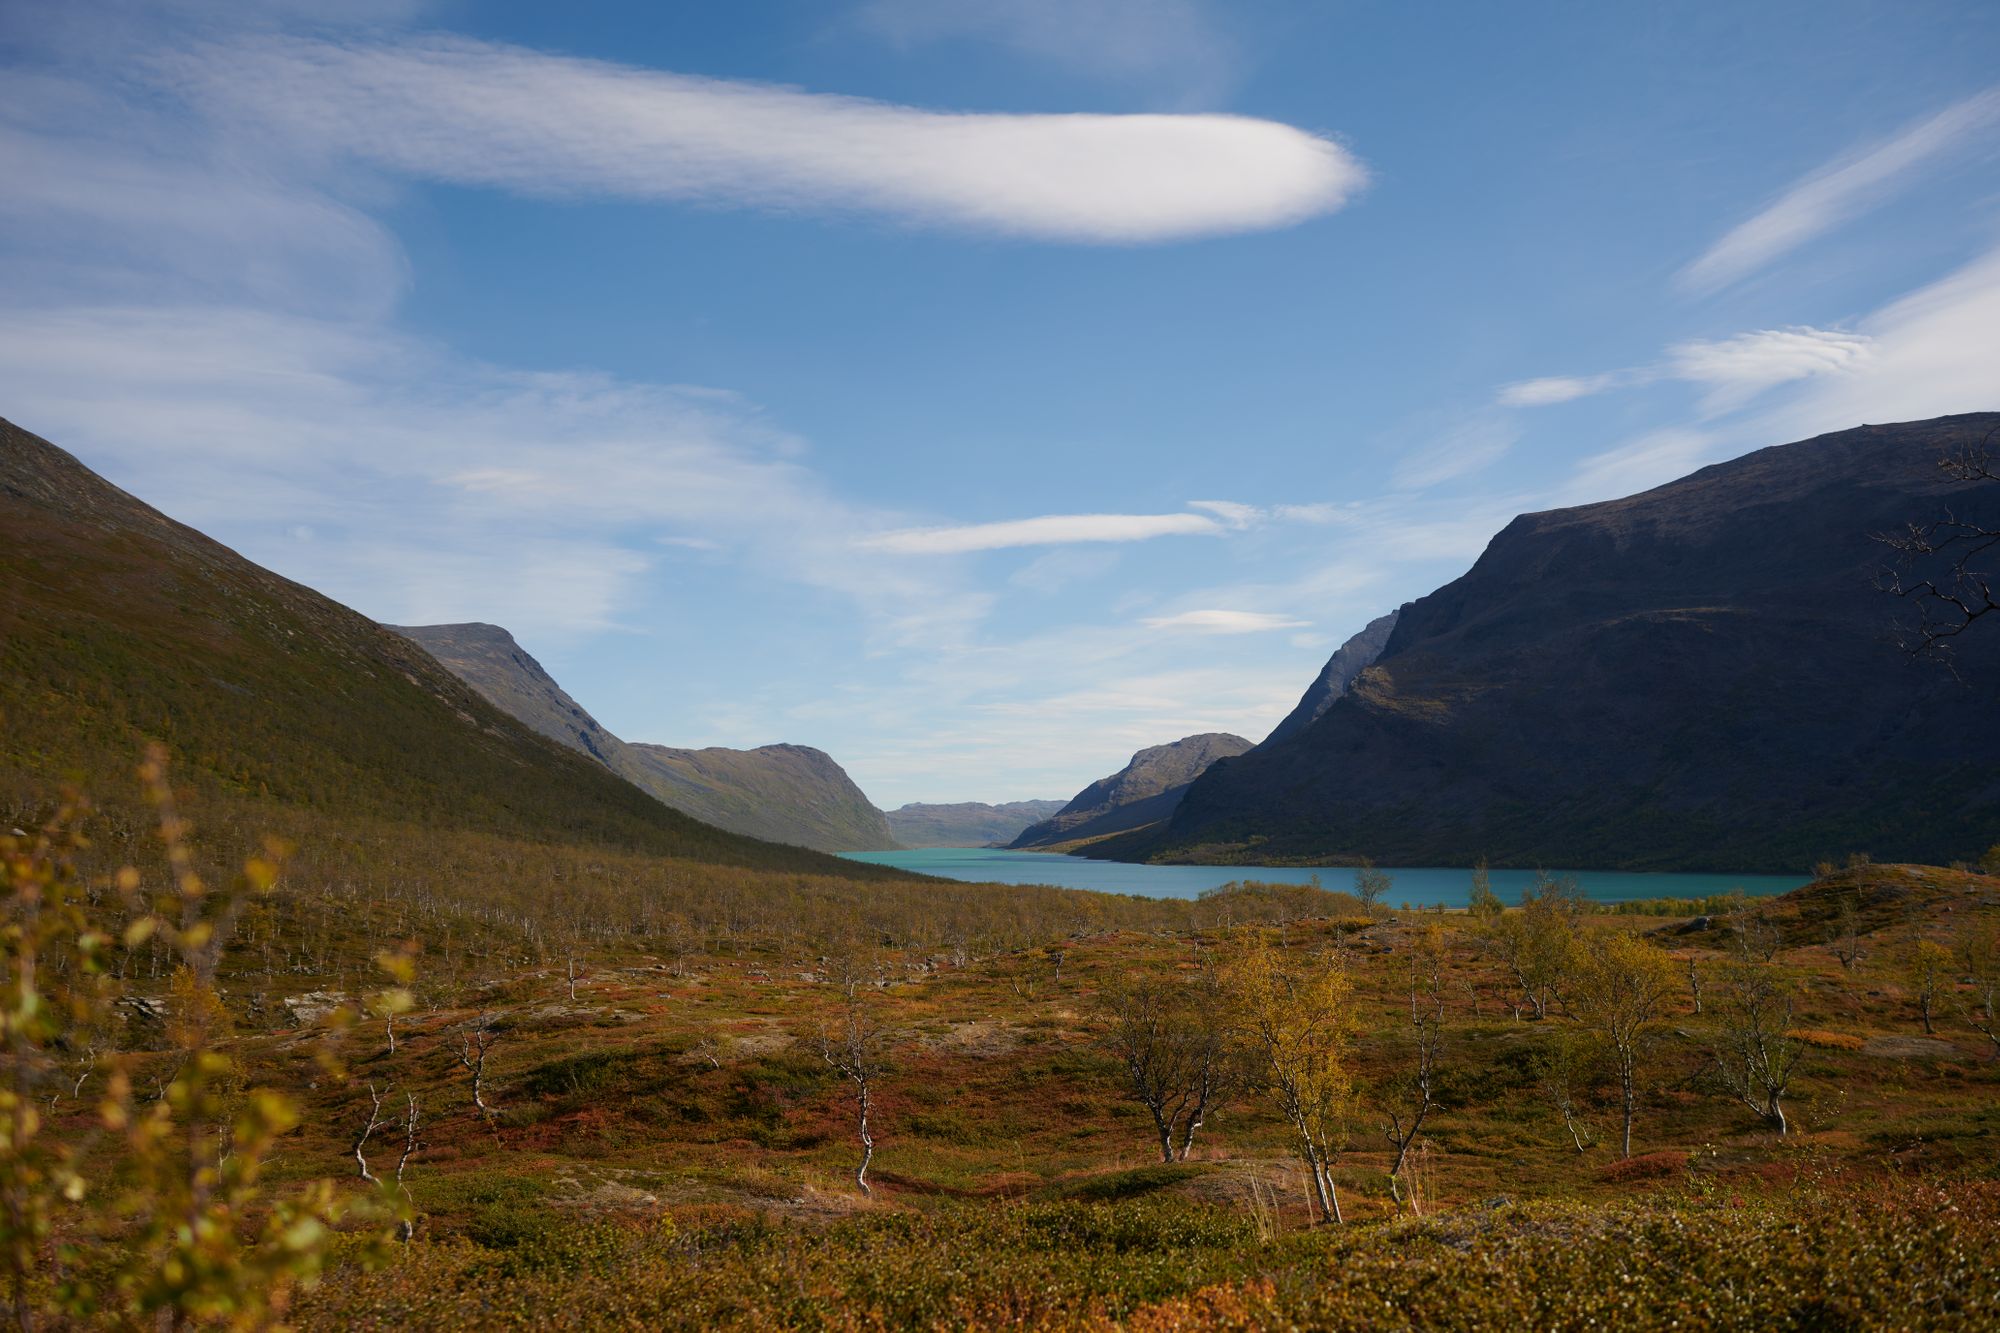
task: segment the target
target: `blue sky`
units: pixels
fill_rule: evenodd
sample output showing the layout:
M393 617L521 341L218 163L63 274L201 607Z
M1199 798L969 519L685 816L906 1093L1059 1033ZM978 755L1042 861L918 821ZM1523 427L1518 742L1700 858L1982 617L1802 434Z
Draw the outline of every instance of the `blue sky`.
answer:
M836 755L877 802L1065 797L1142 746L1207 729L1262 736L1347 633L1461 572L1514 513L1623 495L1750 449L1854 424L2000 407L2000 7L1974 3L1440 6L1163 0L871 0L818 4L112 3L0 4L0 412L253 558L390 623L481 619L506 624L602 722L626 738L678 745L812 743Z

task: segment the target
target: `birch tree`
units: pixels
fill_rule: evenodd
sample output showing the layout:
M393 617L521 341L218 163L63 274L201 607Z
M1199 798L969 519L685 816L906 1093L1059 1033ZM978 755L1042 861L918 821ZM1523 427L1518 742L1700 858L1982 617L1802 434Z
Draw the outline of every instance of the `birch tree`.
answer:
M1354 893L1371 916L1387 896L1392 887L1392 879L1388 872L1380 869L1370 860L1363 858L1354 875Z
M1736 1098L1784 1137L1790 1130L1782 1103L1804 1048L1790 1036L1795 1004L1790 990L1768 967L1740 962L1725 971L1715 1006L1719 1022L1715 1055L1724 1080Z
M1533 1067L1538 1086L1559 1115L1576 1151L1581 1154L1588 1150L1594 1135L1583 1116L1578 1100L1579 1092L1589 1079L1595 1053L1579 1033L1567 1027L1556 1027L1534 1057Z
M457 1061L470 1074L472 1099L475 1107L482 1116L492 1116L495 1110L485 1101L486 1065L490 1051L500 1038L491 1014L483 1012L460 1030Z
M1331 1170L1344 1144L1353 1097L1350 1051L1352 1022L1350 981L1330 957L1283 952L1260 940L1232 961L1227 978L1241 1028L1258 1057L1262 1079L1294 1133L1296 1146L1308 1171L1318 1214L1323 1221L1339 1223L1343 1216Z
M365 1155L368 1142L375 1134L390 1123L382 1114L383 1095L371 1081L368 1088L371 1105L361 1128L357 1133L349 1151L356 1162L358 1178L371 1184L379 1185L380 1181L371 1171Z
M416 1220L412 1200L405 1179L410 1160L425 1146L419 1142L420 1104L413 1091L405 1093L406 1111L400 1123L383 1114L384 1093L393 1089L378 1091L372 1082L367 1085L371 1105L351 1147L359 1178L375 1186L392 1200L396 1219L395 1236L405 1244L414 1237ZM396 1165L390 1181L384 1182L373 1173L365 1155L369 1142L377 1132L393 1126L399 1129L401 1137Z
M836 1009L822 1024L817 1035L817 1048L824 1062L849 1083L854 1100L856 1131L861 1155L853 1176L863 1195L872 1197L872 1187L866 1179L875 1148L872 1123L875 1093L885 1070L889 1035L868 1002L858 977L850 971L842 983L842 998Z
M1918 937L1908 946L1903 959L1903 973L1917 1007L1924 1033L1935 1034L1934 1019L1940 990L1949 984L1953 958L1950 950L1933 940Z
M1850 971L1864 958L1866 951L1862 939L1861 916L1855 894L1849 893L1840 896L1836 903L1829 947L1845 971Z
M1437 1107L1437 1065L1445 1029L1444 982L1445 945L1441 928L1432 923L1418 933L1411 947L1409 997L1415 1043L1410 1065L1389 1098L1385 1135L1395 1154L1390 1171L1391 1189L1400 1204L1405 1196L1403 1173L1406 1160L1425 1121Z
M1969 1026L1986 1037L1992 1048L1992 1057L2000 1060L2000 925L1989 924L1968 924L1957 941L1956 960L1970 986L1969 991L1957 997L1959 1011Z
M1581 901L1572 882L1543 877L1523 892L1520 908L1490 918L1487 937L1519 987L1524 1001L1537 1020L1546 1020L1559 997L1560 988L1572 970L1576 927L1581 915Z
M406 1173L412 1158L425 1147L418 1137L420 1122L420 1104L414 1092L406 1092L406 1113L403 1125L403 1137L393 1178L393 1188L398 1200L396 1235L398 1240L407 1243L414 1238L418 1218L414 1208L414 1200L406 1183Z
M1477 926L1482 929L1488 928L1505 912L1505 905L1491 887L1490 871L1485 859L1481 858L1473 868L1468 903L1468 912Z
M1151 1115L1163 1163L1186 1160L1205 1118L1219 1106L1233 1083L1226 1017L1212 970L1205 967L1200 978L1194 982L1149 980L1133 986L1106 990L1101 1003L1108 1019L1103 1040L1121 1065L1129 1090Z
M1680 982L1669 954L1633 934L1621 932L1596 938L1579 951L1571 1006L1585 1026L1602 1038L1611 1054L1619 1076L1622 1111L1622 1157L1630 1158L1636 1103L1637 1070L1641 1057Z

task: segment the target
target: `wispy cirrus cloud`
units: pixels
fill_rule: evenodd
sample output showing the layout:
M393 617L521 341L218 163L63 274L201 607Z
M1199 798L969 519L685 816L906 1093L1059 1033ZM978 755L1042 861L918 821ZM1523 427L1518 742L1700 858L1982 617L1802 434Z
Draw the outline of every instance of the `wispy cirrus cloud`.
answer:
M1563 505L1586 504L1635 494L1678 478L1724 455L1724 442L1715 435L1687 428L1671 427L1651 431L1631 441L1580 460L1570 480L1548 499Z
M1586 376L1540 378L1503 386L1495 398L1500 405L1514 407L1549 406L1608 391L1670 380L1705 386L1704 406L1711 411L1727 410L1768 389L1797 380L1852 373L1870 356L1870 339L1865 333L1798 326L1789 328L1760 330L1717 340L1690 339L1670 346L1660 360L1649 364Z
M1510 421L1492 419L1493 413L1461 422L1444 432L1442 437L1403 454L1391 475L1390 484L1397 491L1423 490L1482 470L1508 454L1523 432Z
M1169 615L1145 618L1141 622L1150 629L1187 631L1204 634L1246 634L1282 629L1297 629L1307 627L1311 622L1279 614L1241 610L1219 609L1197 609Z
M982 523L901 528L869 534L857 540L862 549L908 555L947 555L1015 548L1093 543L1127 543L1176 536L1226 536L1277 522L1331 523L1339 521L1343 507L1330 504L1285 504L1266 507L1226 500L1187 501L1187 512L1159 514L1098 513L1050 515Z
M1869 352L1849 373L1813 378L1746 425L1758 443L1773 443L1870 422L1899 421L2000 408L2000 359L1994 355L1993 329L2000 328L2000 248L1994 248L1920 289L1902 296L1857 322L1869 339Z
M854 549L851 537L885 516L839 495L796 457L792 439L730 396L582 373L526 372L484 364L382 329L228 306L13 310L0 312L0 390L9 416L58 440L178 519L227 534L245 553L391 623L479 617L526 632L569 637L618 625L642 594L648 571L672 548L727 552L759 573L847 598L884 641L943 638L977 620L988 599L907 562Z
M1681 287L1703 295L1727 287L1883 200L1922 167L1940 161L1961 145L2000 126L2000 87L1964 99L1875 146L1827 165L1795 183L1763 210L1730 230L1679 273Z
M1215 500L1197 500L1188 502L1189 508L1208 512L1230 528L1241 529L1253 526L1264 519L1268 512L1256 506L1233 501Z
M1719 340L1691 340L1670 346L1662 371L1668 377L1706 386L1710 390L1705 404L1711 409L1724 409L1738 404L1768 388L1795 381L1851 373L1869 358L1871 341L1868 336L1850 331L1796 327L1757 331Z
M1585 503L1641 490L1749 450L1873 422L1913 420L2000 407L2000 363L1993 357L1990 331L2000 324L2000 248L1993 249L1932 283L1860 319L1845 341L1817 338L1794 341L1767 334L1710 343L1683 344L1673 351L1685 370L1726 393L1733 381L1788 384L1789 391L1768 405L1720 424L1663 427L1581 460L1569 481L1548 499L1561 503Z
M293 154L356 159L421 178L542 195L674 200L724 207L866 213L910 223L1065 242L1147 243L1281 227L1336 210L1367 182L1365 167L1338 143L1278 122L1228 115L977 114L946 112L766 85L691 76L465 40L434 37L374 43L252 37L163 55L153 65L174 91L237 126L260 126Z
M1089 514L1051 515L979 524L900 529L870 535L856 542L863 549L907 555L945 555L1023 547L1086 543L1142 541L1165 536L1219 536L1229 527L1205 513L1178 513L1170 514Z
M1530 407L1554 405L1596 394L1617 386L1622 380L1617 372L1588 376L1560 376L1536 378L1503 386L1495 399L1501 406Z

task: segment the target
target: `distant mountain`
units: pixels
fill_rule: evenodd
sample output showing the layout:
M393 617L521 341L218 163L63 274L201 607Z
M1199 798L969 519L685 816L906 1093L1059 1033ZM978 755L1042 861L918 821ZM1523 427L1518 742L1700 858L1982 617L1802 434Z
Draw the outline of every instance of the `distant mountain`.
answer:
M912 803L886 813L890 828L897 841L907 847L976 847L1008 844L1031 825L1052 816L1067 804L1059 800L1031 800L997 804L971 802L944 804Z
M680 749L645 743L633 743L647 774L643 785L662 800L715 825L756 836L835 851L891 850L899 845L884 814L875 807L834 760L819 749L780 743L744 750L722 748Z
M497 707L544 736L587 755L617 772L630 753L627 744L607 731L553 679L537 661L517 644L509 631L495 624L473 623L386 627L418 644L446 668Z
M602 727L500 626L470 623L391 628L418 644L497 707L543 735L587 755L667 805L704 822L747 836L828 851L884 850L898 846L884 817L831 758L814 748L777 744L750 750L681 750L623 741Z
M1054 815L1022 832L1010 845L1013 849L1055 849L1153 824L1170 816L1191 782L1219 761L1240 755L1253 748L1248 740L1227 733L1206 733L1138 751L1121 771L1091 784Z
M1378 659L1388 642L1400 613L1393 611L1372 621L1338 648L1293 711L1270 732L1263 744L1272 744L1303 730L1327 711L1337 699L1343 696L1359 674Z
M668 809L600 765L553 743L492 705L413 643L324 596L272 573L115 488L58 447L0 420L0 811L28 819L74 774L103 802L122 799L145 743L159 739L173 755L176 781L204 795L198 822L234 820L244 828L337 826L347 838L357 826L476 832L529 841L609 847L720 864L857 878L873 868L720 830ZM449 848L436 839L409 846Z
M1086 854L1128 859L1315 862L1367 856L1392 866L1468 864L1788 872L1861 850L1881 860L1940 863L1977 858L2000 834L2000 636L1979 625L1956 641L1956 673L1902 651L1893 631L1910 610L1879 586L1893 554L1873 536L1945 514L2000 525L2000 484L1954 482L1936 466L1942 451L1976 446L2000 427L1999 413L1851 430L1757 452L1630 498L1519 517L1500 533L1466 575L1404 608L1382 653L1313 722L1197 779L1166 825L1091 846Z

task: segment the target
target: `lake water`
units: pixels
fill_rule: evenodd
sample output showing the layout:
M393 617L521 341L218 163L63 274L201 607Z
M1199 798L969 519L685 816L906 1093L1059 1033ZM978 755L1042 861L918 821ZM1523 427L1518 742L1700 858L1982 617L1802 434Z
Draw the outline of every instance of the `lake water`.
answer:
M850 858L957 880L1011 884L1036 884L1165 898L1194 898L1204 891L1237 879L1306 884L1316 876L1327 889L1348 890L1354 881L1352 868L1146 865L1101 861L1056 854L981 848L930 848L887 852L847 853ZM1781 893L1809 882L1809 876L1553 871L1574 878L1587 898L1607 902L1660 897L1697 897L1739 890L1752 897ZM1386 905L1463 907L1468 900L1471 870L1464 868L1385 868L1393 879ZM1494 892L1511 904L1534 879L1534 871L1494 869L1489 872Z

